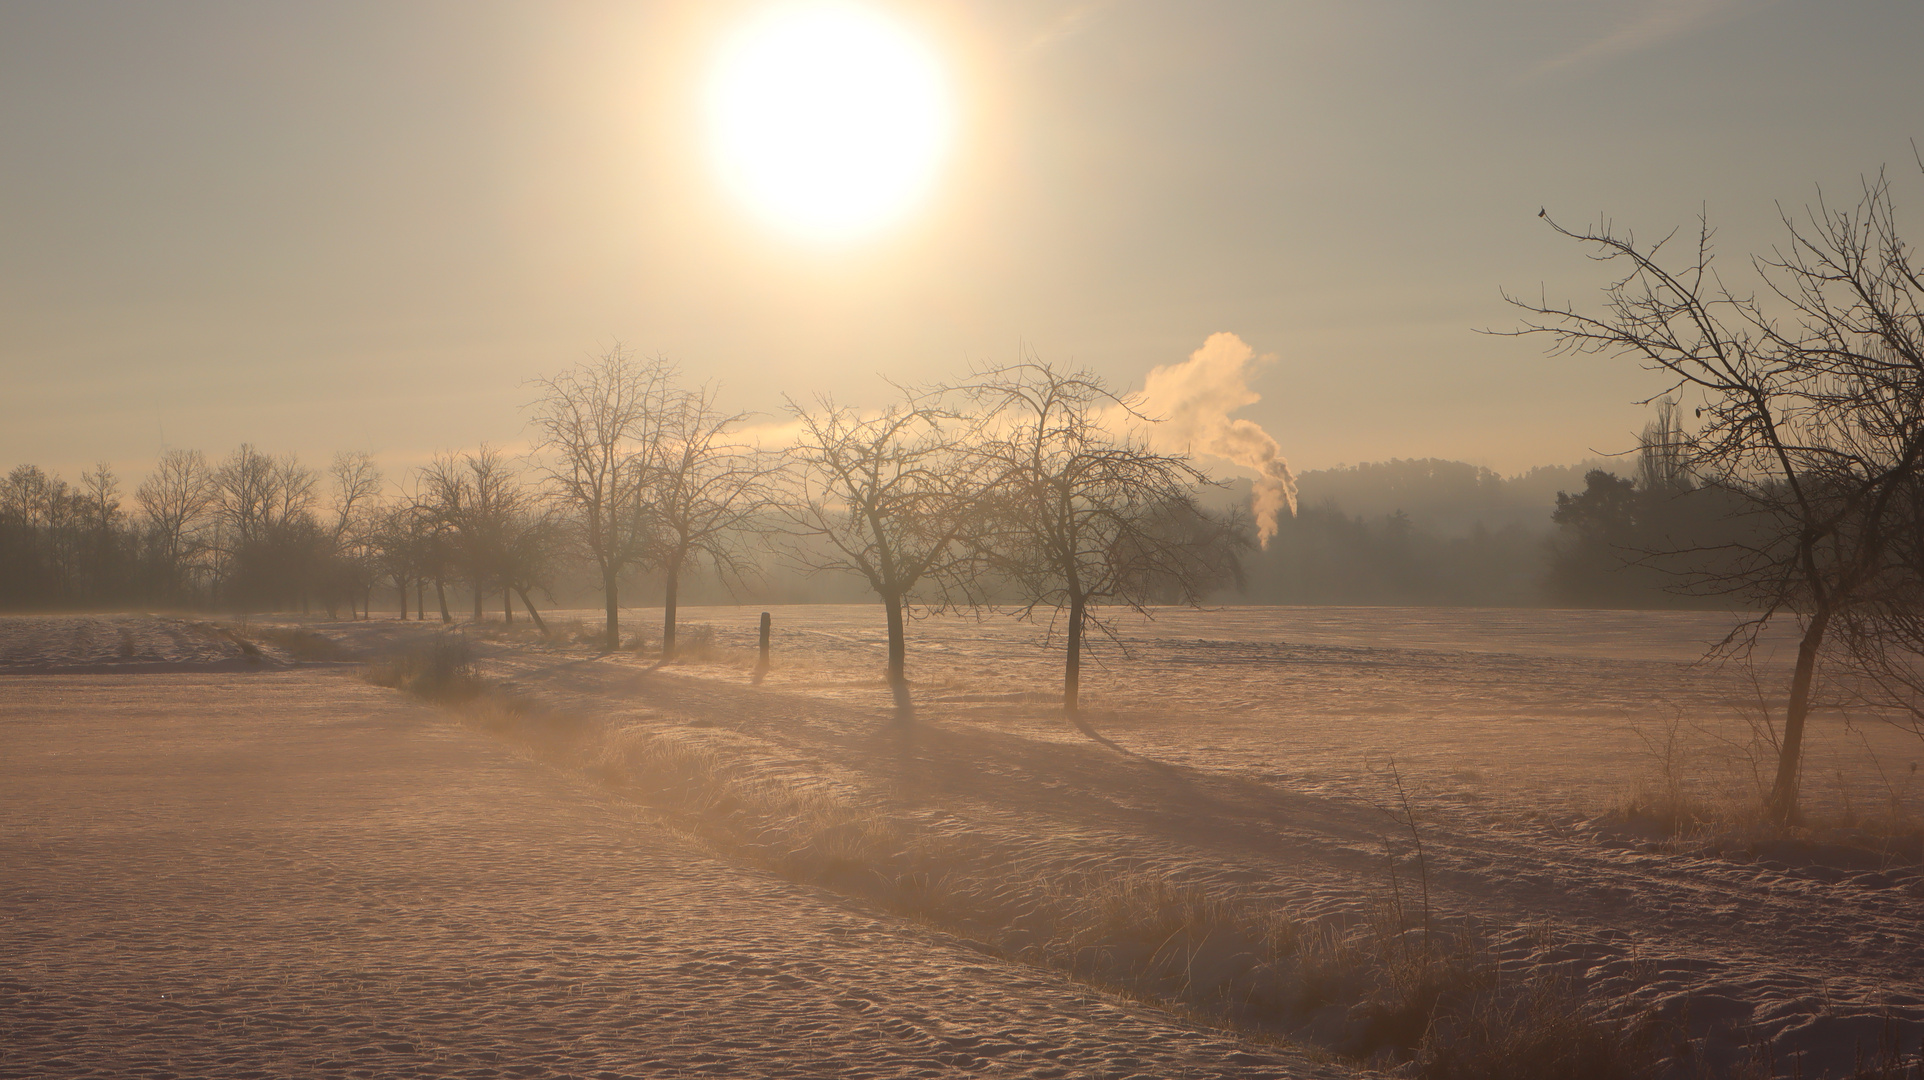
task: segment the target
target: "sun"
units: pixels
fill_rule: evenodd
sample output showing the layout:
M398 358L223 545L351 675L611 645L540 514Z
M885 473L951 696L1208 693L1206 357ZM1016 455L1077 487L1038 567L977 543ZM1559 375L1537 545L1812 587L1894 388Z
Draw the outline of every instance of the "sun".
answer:
M875 9L854 3L808 2L774 6L745 24L723 44L708 85L709 130L716 165L726 186L772 225L822 241L853 238L897 221L922 200L935 181L951 140L954 110L944 71L933 52L904 26Z

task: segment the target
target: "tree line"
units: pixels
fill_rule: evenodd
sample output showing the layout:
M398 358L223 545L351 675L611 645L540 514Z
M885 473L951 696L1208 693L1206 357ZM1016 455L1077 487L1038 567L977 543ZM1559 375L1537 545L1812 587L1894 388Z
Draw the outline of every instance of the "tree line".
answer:
M1654 468L1653 459L1679 450L1662 436L1662 408L1632 452L1615 461L1595 460L1571 467L1541 467L1511 478L1461 461L1402 459L1300 473L1301 503L1295 516L1281 520L1268 547L1246 558L1247 587L1233 601L1277 604L1720 609L1744 604L1742 597L1698 593L1675 573L1687 560L1656 554L1677 549L1701 554L1756 525L1738 506L1684 468Z
M906 626L914 612L995 605L1044 622L1065 641L1064 704L1076 708L1086 635L1112 631L1110 611L1199 599L1235 578L1248 529L1242 514L1204 510L1196 493L1214 483L1185 456L1152 450L1141 432L1153 420L1090 374L1032 362L978 371L952 385L901 389L894 404L866 413L825 399L787 406L793 437L775 449L746 441L748 415L724 408L712 386L685 387L674 365L616 349L535 383L533 452L516 460L489 446L441 456L399 478L385 478L368 452L339 453L324 471L244 445L215 463L196 450L167 450L125 508L118 477L101 464L74 487L27 464L0 481L0 608L149 607L316 611L368 619L377 594L397 600L398 618L454 620L449 594L466 595L478 620L492 597L511 623L517 604L545 632L535 595L553 596L559 577L589 569L605 604L604 645L619 648L623 582L637 570L659 574L664 588L662 655L676 655L678 590L697 571L740 582L772 559L803 575L848 575L878 600L888 633L887 681L906 702Z

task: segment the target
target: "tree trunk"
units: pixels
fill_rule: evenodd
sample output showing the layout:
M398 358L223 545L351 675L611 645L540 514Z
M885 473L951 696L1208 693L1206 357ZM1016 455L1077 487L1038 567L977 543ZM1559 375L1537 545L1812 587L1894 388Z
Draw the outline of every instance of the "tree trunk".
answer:
M484 619L484 583L478 578L472 582L473 594L473 620L478 623Z
M416 621L424 621L426 616L425 599L425 587L426 581L425 577L416 578Z
M436 578L435 583L441 619L443 623L451 623L452 619L447 600L444 579Z
M678 560L668 564L665 569L663 640L661 655L663 659L672 659L676 651L676 628L679 564Z
M406 621L408 617L407 581L404 576L396 579L399 605L399 617L401 621Z
M1086 601L1080 597L1071 598L1067 638L1064 687L1064 697L1065 711L1075 713L1079 706L1079 669Z
M883 599L886 611L888 634L888 656L887 679L892 688L906 686L905 667L905 636L901 597L885 595Z
M530 599L526 589L516 589L528 614L537 628L544 636L549 633L544 621Z
M618 570L612 566L603 568L604 593L606 609L606 648L610 651L616 650L620 647L617 584Z
M1812 616L1800 642L1786 713L1777 771L1767 806L1771 818L1780 825L1794 824L1798 818L1799 783L1801 768L1801 750L1817 658L1830 616L1828 610L1820 610Z

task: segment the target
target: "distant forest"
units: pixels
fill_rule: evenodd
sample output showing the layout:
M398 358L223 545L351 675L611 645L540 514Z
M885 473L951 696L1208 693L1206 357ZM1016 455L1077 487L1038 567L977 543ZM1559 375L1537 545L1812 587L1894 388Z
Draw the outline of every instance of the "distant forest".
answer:
M1703 562L1665 566L1644 552L1713 547L1743 537L1738 505L1664 463L1661 443L1648 439L1638 457L1537 469L1507 478L1480 466L1439 459L1394 460L1308 472L1299 477L1300 510L1282 518L1268 548L1243 551L1241 588L1222 588L1210 598L1218 603L1494 606L1722 607L1731 601L1701 587ZM244 446L217 463L192 452L173 452L128 495L122 479L102 464L71 483L31 465L15 466L0 483L0 610L152 608L361 611L482 605L459 571L394 571L395 550L418 526L381 497L379 476L366 454L342 454L323 471ZM860 581L805 576L767 558L744 573L693 576L682 585L681 602L829 602L864 600ZM535 593L552 605L592 608L598 601L597 581L586 559L563 559L548 569ZM628 603L660 604L662 577L645 569L626 572ZM437 464L443 482L458 484L460 470L505 471L496 456L483 462L447 460ZM1249 503L1249 480L1206 493L1203 502L1224 509ZM423 584L439 575L447 583L440 596Z
M1742 505L1721 491L1696 485L1685 473L1657 465L1662 453L1649 447L1637 457L1534 469L1507 479L1484 467L1440 459L1395 460L1309 472L1299 477L1300 505L1295 517L1282 519L1268 550L1247 553L1245 591L1231 602L1319 605L1534 606L1621 608L1728 607L1734 603L1714 586L1723 551L1748 532Z

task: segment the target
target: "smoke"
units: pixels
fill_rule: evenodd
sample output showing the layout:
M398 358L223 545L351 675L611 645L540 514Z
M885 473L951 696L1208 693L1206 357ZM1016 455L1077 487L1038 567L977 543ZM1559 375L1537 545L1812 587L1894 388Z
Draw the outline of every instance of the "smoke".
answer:
M1293 516L1297 506L1296 480L1275 439L1250 419L1231 419L1230 414L1259 401L1260 396L1248 388L1246 378L1255 364L1273 357L1257 358L1252 348L1231 332L1214 333L1184 362L1156 367L1147 376L1141 407L1145 414L1165 420L1152 435L1157 442L1182 446L1186 451L1220 458L1257 473L1252 495L1252 510L1256 520L1260 545L1265 547L1277 531L1277 515L1285 510Z

